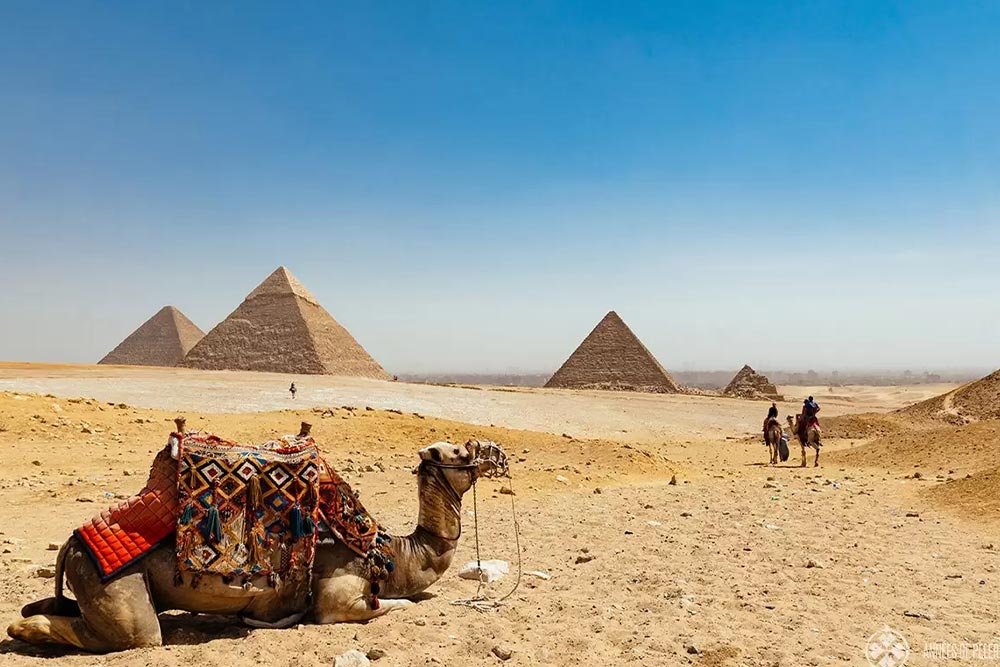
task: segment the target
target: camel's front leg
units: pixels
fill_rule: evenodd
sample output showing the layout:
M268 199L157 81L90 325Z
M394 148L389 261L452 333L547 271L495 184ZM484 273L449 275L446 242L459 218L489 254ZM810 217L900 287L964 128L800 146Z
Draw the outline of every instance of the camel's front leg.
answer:
M370 582L363 578L352 574L339 574L317 582L314 589L314 616L317 623L324 624L343 622L363 622L376 618L389 612L416 604L409 600L399 599L391 599L379 600L379 607L375 610L370 603Z
M817 444L816 449L815 461L814 462L814 467L819 467L820 448Z
M805 468L807 465L806 448L805 444L801 444L801 467Z

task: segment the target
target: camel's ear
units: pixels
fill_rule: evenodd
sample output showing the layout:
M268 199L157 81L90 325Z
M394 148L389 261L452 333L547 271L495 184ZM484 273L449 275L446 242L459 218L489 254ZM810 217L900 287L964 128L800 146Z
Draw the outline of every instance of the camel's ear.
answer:
M480 445L478 440L473 440L469 439L465 444L466 449L472 461L476 460L479 454Z

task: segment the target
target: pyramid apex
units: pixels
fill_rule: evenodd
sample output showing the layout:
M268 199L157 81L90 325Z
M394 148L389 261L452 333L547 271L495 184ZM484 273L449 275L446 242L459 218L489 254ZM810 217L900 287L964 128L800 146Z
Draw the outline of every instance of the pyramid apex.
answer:
M250 293L245 299L248 300L263 296L272 296L293 295L318 305L318 301L295 277L284 265L279 265L273 272Z

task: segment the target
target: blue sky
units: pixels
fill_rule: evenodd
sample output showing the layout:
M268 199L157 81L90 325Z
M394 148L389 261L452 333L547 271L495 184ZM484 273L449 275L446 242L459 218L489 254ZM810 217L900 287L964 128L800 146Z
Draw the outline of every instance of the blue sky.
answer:
M328 3L0 3L0 247L5 269L0 296L0 359L94 362L163 304L175 304L207 331L278 265L284 263L387 368L393 372L554 370L608 309L616 309L668 368L724 369L748 363L769 369L1000 367L1000 4L966 2Z

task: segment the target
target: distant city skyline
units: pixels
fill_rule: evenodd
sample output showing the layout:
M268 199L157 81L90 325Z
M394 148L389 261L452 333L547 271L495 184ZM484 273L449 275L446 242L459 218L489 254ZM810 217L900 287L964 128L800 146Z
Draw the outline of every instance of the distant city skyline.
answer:
M12 1L0 6L0 234L5 270L0 295L1 360L95 363L165 304L175 305L205 331L224 319L267 274L284 264L391 374L556 370L608 310L614 309L667 369L902 369L939 371L1000 368L1000 124L1000 5L959 2L796 2L548 3L411 3L53 4Z

